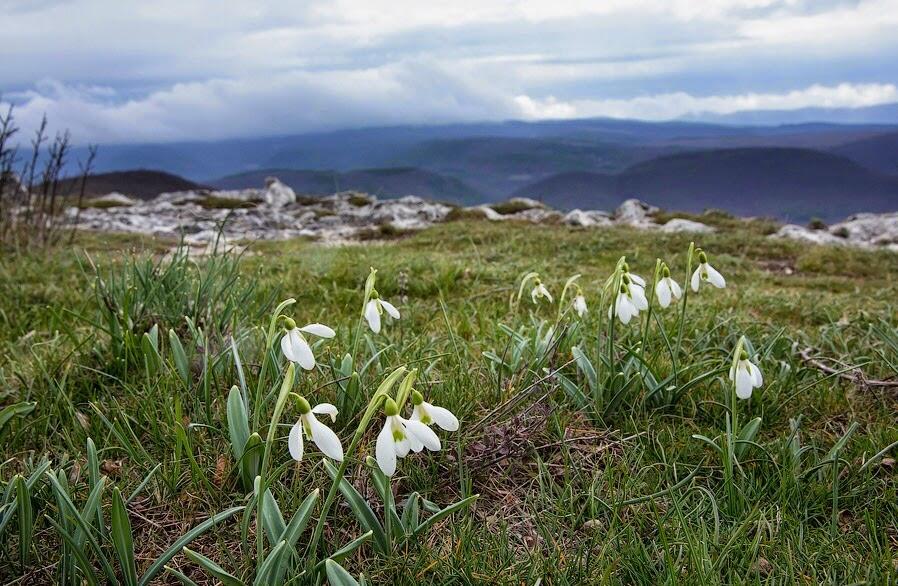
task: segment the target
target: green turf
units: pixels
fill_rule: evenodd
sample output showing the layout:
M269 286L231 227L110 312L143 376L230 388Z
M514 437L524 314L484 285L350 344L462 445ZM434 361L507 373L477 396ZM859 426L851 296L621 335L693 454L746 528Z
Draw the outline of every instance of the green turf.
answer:
M319 369L298 374L294 390L315 403L328 401L342 408L334 428L348 447L367 397L399 365L418 369L417 387L430 402L450 408L462 422L458 433L439 432L444 450L402 459L391 486L398 504L415 492L440 507L476 494L476 501L409 539L396 539L387 555L371 539L339 562L351 574L377 584L569 584L894 583L898 578L898 478L894 461L898 436L898 387L866 385L856 374L888 382L898 376L898 255L769 240L767 222L735 223L721 216L718 231L697 241L727 280L727 289L690 291L677 354L679 307L657 308L647 331L645 313L628 325L610 324L599 305L603 285L623 255L632 271L650 280L658 257L669 263L674 279L684 282L690 235L459 221L395 240L329 247L303 241L252 244L241 257L163 259L173 242L85 234L69 247L46 254L4 254L0 260L0 407L34 401L33 411L14 415L0 429L4 507L0 519L0 583L78 583L85 575L61 531L76 537L77 522L44 472L28 490L33 532L22 526L17 492L45 457L80 511L100 475L109 477L96 509L87 516L97 547L80 548L102 584L111 581L100 559L108 559L114 579L128 584L115 537L128 518L138 578L173 542L210 515L252 502L231 448L226 406L230 387L241 384L230 341L240 354L251 428L265 440L286 365L277 343L267 361L263 349L271 312L285 298L297 299L285 312L300 324L320 322L335 328L337 337L314 346ZM296 569L283 578L294 583L314 583L301 557L313 535L331 481L312 443L298 465L288 455L286 435L300 413L289 401L268 450L271 492L288 523L310 492L320 489L308 526L298 539ZM197 559L203 555L247 584L255 578L259 545L268 557L275 544L256 533L254 513L240 512L203 533L155 579L176 584L179 574L200 584L216 582ZM726 415L733 390L725 374L742 335L766 379L750 400L736 403L738 427L762 418L753 441L734 444L738 464L727 458ZM376 290L401 310L402 319L356 337L368 268L378 268ZM318 560L365 533L339 491L323 528ZM366 465L383 418L378 411L345 474L382 520L384 509ZM557 304L565 280L577 273L590 310L582 321ZM538 271L556 304L514 303L522 275ZM800 358L803 349L846 376L827 375ZM155 332L158 356L147 350L146 332ZM358 392L348 384L352 369L360 372ZM355 346L354 369L341 364ZM171 331L185 350L180 364ZM139 494L129 497L154 468ZM591 384L587 362L597 371Z

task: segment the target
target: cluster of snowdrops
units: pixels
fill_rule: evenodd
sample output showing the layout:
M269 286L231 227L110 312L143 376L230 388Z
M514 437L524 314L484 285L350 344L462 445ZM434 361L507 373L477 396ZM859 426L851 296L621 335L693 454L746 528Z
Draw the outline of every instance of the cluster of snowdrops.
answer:
M604 289L611 292L607 297L614 300L608 303L607 315L610 320L616 316L623 325L627 325L642 312L649 310L650 302L646 292L647 283L644 278L631 272L625 258L621 258L614 272L606 281ZM745 348L744 336L739 341L734 353L734 359L729 371L729 378L734 384L736 395L739 399L750 399L753 389L763 385L763 376L757 365L751 361ZM671 304L682 300L685 312L685 300L682 286L672 278L668 264L658 259L652 285L652 291L660 308L667 309ZM722 274L709 263L707 253L691 245L687 256L690 269L694 258L699 262L689 278L689 287L697 294L703 283L721 289L726 288L726 281ZM560 312L569 309L582 319L588 312L587 301L582 289L576 282L580 275L576 275L565 283L559 302ZM518 294L518 301L527 287L531 286L530 297L533 304L554 303L554 298L537 273L529 273L522 278ZM570 291L574 292L568 306L565 302Z
M397 459L423 450L440 451L440 439L430 426L435 425L446 431L458 431L459 421L448 409L428 403L420 392L413 390L406 396L383 398L384 423L376 442L376 462L381 471L389 477L396 473ZM294 395L299 415L288 436L289 451L294 460L301 461L304 453L304 438L311 440L327 456L336 461L343 461L344 451L340 439L328 426L317 419L315 415L327 415L334 423L338 414L337 408L331 403L320 403L313 407L305 397ZM646 279L630 271L623 257L604 287L616 293L608 307L608 318L617 317L624 326L649 307ZM289 317L281 316L286 329L280 343L282 351L287 359L306 370L313 370L316 364L312 349L304 334L329 339L335 336L334 330L317 322L300 327ZM750 399L753 389L763 385L762 371L750 360L742 337L737 345L729 375L739 399ZM380 297L374 286L376 270L372 269L367 283L362 318L374 334L380 333L384 314L395 320L400 319L400 312L394 305ZM683 288L672 277L668 264L658 260L651 290L661 308L666 309L683 298ZM726 281L722 274L711 265L705 252L690 246L689 259L697 258L698 263L689 280L689 287L697 294L703 283L721 289L726 287ZM531 284L530 297L533 303L555 303L552 294L536 273L530 273L522 279L518 297ZM584 317L588 311L587 300L575 277L567 281L558 303L563 306L569 291L573 291L569 307L579 317ZM407 399L413 404L410 416L405 419L400 412Z

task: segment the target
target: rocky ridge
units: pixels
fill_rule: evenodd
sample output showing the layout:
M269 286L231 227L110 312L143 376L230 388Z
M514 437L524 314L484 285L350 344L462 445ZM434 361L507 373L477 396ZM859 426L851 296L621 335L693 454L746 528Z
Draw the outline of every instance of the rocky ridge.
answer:
M81 229L135 233L162 236L183 236L188 244L204 247L215 241L220 230L228 241L305 237L326 242L379 238L422 229L440 222L468 218L477 218L498 222L509 221L564 225L588 229L617 226L666 232L712 232L714 227L692 220L677 217L660 224L656 219L659 209L636 199L625 200L614 212L575 209L567 212L552 209L538 201L526 198L513 198L501 203L468 207L456 207L410 195L394 199L384 199L358 192L343 192L324 197L300 197L289 187L275 178L267 178L265 188L221 191L196 190L165 193L145 202L116 192L89 201L84 209L69 208L66 213L72 222L77 218ZM886 214L859 214L828 228L813 230L795 225L783 225L772 237L791 238L822 244L852 245L898 250L898 213Z

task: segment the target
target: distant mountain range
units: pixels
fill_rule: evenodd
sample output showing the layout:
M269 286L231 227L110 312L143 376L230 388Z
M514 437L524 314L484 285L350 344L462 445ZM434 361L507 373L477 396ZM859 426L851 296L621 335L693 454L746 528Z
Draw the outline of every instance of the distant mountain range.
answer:
M132 169L154 169L184 177L186 181L222 188L261 186L265 176L276 175L300 193L317 194L349 189L365 191L388 197L412 194L463 204L494 201L514 195L537 196L558 207L610 208L626 197L638 197L665 208L699 211L708 206L740 213L761 214L802 221L814 216L832 220L854 211L898 210L898 105L866 110L865 119L876 120L875 124L842 124L811 122L790 125L744 124L732 117L717 123L682 121L658 123L608 119L467 124L356 129L304 135L211 142L101 146L97 164L99 173Z

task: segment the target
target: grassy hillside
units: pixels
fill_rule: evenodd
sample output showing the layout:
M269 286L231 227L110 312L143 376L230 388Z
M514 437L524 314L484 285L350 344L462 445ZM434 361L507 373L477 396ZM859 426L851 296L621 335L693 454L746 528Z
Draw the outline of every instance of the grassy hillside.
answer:
M895 388L868 383L898 377L898 256L767 239L762 223L727 223L699 243L728 282L724 290L704 285L681 306L644 312L627 325L609 321L601 300L603 285L625 255L631 271L651 280L657 257L668 261L673 278L686 281L688 236L618 229L587 230L458 221L382 244L326 247L302 241L255 244L243 258L160 259L173 243L89 234L64 251L0 256L0 406L21 405L1 419L0 583L124 582L132 548L136 577L156 567L158 582L212 584L207 558L234 583L252 583L262 560L294 546L299 562L284 575L296 584L313 583L314 562L363 537L337 559L346 570L375 584L572 584L894 583L898 577ZM443 448L402 458L390 486L367 465L384 419L379 407L367 432L355 434L365 405L388 375L400 366L418 371L414 389L459 416L458 432L437 431ZM348 483L325 505L332 484L318 447L307 439L301 463L290 458L287 436L303 409L290 390L316 403L330 402L340 410L335 422L319 413L343 443ZM282 388L291 371L277 341L285 321L269 326L276 304L292 296L297 301L282 311L300 325L321 322L337 331L330 341L309 336L318 366ZM375 335L360 318L369 266L378 268L375 289L402 314ZM765 379L748 400L735 400L727 372L741 339L748 355ZM526 285L521 303L511 303L526 272L536 270L556 301L533 305ZM576 273L590 310L582 319L559 302L565 281ZM225 510L228 515L165 558L153 564L192 527ZM271 487L257 525L253 470ZM420 526L436 510L416 495L439 507L480 495L430 525ZM397 517L385 516L383 499L398 506ZM735 413L736 439L728 434L728 413ZM285 525L297 528L296 537L279 538ZM359 521L348 503L371 514ZM308 509L308 525L290 524Z

